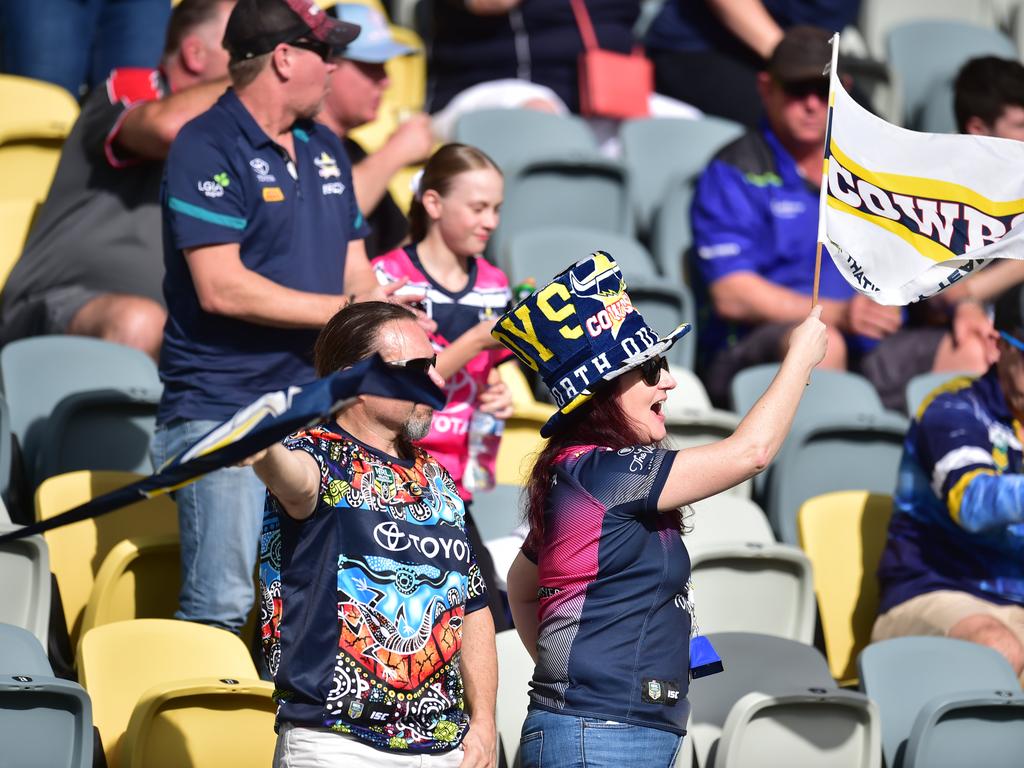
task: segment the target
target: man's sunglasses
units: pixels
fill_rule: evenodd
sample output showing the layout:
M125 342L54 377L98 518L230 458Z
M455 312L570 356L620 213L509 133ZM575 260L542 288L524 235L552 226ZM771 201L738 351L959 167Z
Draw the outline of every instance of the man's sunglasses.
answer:
M829 81L825 77L820 80L809 80L782 84L783 92L789 97L796 100L802 100L811 95L816 95L821 101L826 102L829 96Z
M658 385L662 369L668 372L669 368L668 362L664 356L659 355L646 361L638 366L644 381L648 386L653 387Z
M428 373L430 369L436 366L437 355L436 354L429 357L413 358L405 360L389 361L386 364L391 367L409 369L419 371L423 373Z
M293 47L313 52L325 62L336 60L340 57L342 51L325 42L302 37L288 42L287 44Z

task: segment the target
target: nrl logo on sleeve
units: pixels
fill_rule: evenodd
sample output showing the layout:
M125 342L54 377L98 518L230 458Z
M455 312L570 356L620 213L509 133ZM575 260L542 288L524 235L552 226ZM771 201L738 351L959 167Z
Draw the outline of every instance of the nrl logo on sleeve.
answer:
M669 706L675 706L679 699L680 692L678 682L673 680L660 680L648 678L643 678L641 687L642 699L645 703Z
M314 159L314 163L318 168L318 173L320 177L325 179L335 177L340 177L340 172L336 160L325 152L321 152L320 156Z

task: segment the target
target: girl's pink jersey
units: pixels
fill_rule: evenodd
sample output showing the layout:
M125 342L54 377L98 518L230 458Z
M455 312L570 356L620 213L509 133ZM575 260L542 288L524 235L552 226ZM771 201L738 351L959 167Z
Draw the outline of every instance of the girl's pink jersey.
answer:
M481 320L489 318L497 319L508 307L511 297L508 279L502 271L481 258L470 258L468 283L462 291L455 293L449 292L433 280L425 271L417 255L415 246L407 246L382 255L371 261L378 280L383 285L406 277L410 281L397 292L423 294L425 311L437 324L437 331L430 337L434 347L439 351L476 325ZM468 456L468 425L479 394L487 387L488 375L494 366L512 357L507 349L481 351L464 368L453 375L446 383L447 404L443 410L434 412L429 435L418 443L441 463L455 480L462 499L469 500L473 496L463 485L462 480Z

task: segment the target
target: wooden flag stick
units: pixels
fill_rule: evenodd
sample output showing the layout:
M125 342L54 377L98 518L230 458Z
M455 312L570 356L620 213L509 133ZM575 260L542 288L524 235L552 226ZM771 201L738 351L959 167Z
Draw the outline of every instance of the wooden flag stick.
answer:
M814 275L812 297L812 309L818 302L820 280L822 244L819 240L816 247L816 254Z

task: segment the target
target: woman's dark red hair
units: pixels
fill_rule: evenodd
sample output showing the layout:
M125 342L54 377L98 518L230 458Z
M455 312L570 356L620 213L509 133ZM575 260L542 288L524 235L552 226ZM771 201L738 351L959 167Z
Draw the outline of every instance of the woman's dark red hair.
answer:
M523 548L529 552L538 552L543 542L545 505L554 475L555 461L563 452L575 446L595 445L616 450L645 444L636 424L624 411L616 398L620 388L621 378L600 388L591 400L580 408L581 412L563 420L537 457L525 488L526 500L526 517L530 529ZM676 510L677 522L681 525L681 514Z

